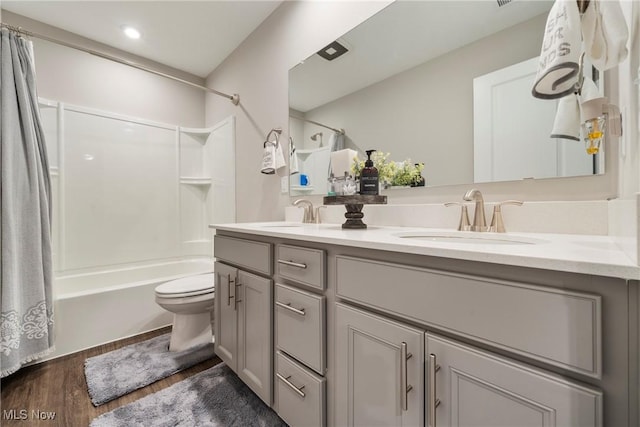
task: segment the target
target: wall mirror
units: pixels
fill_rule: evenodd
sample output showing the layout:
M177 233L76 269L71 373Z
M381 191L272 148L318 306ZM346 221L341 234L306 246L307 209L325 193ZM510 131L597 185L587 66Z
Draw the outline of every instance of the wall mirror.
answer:
M463 184L599 174L604 172L604 155L587 156L582 142L550 138L557 102L535 99L531 94L547 16L553 2L517 0L500 7L496 1L399 1L393 3L337 40L322 56L316 53L289 71L290 111L290 134L293 152L291 160L297 173L290 176L291 195L326 194L330 152L335 141L343 138L343 146L357 151L361 159L365 150L374 149L388 153L391 160L425 163L423 174L427 186Z

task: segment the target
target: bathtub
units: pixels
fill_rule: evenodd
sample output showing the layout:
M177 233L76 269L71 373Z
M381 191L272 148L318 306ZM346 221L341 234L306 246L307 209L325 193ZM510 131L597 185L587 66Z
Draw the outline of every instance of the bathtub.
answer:
M167 281L191 275L213 272L213 261L207 257L196 259L143 265L71 275L62 275L55 278L54 285L54 314L55 352L43 360L47 360L170 325L172 321L172 314L164 310L156 304L154 290L156 286Z

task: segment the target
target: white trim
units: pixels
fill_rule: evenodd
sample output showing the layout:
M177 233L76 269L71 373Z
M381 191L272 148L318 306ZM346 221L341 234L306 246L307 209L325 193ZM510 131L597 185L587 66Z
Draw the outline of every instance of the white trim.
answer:
M73 105L65 104L65 110L79 113L104 117L116 120L126 121L126 122L161 128L174 131L176 130L176 125L168 124L140 118L138 117L115 113L97 109Z

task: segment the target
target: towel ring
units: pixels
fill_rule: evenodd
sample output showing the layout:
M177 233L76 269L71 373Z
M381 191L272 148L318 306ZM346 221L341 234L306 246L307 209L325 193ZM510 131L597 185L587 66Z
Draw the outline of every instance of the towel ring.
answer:
M265 142L263 144L263 148L266 147L267 142L268 143L275 143L277 146L279 143L279 136L282 132L282 128L272 128L267 135ZM273 133L275 137L275 141L270 141L269 138L270 138Z

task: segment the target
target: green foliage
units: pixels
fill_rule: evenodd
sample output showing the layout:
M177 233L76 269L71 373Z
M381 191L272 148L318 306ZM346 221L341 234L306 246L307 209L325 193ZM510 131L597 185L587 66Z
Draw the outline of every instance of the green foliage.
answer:
M421 173L425 167L423 163L416 165L412 163L410 159L407 159L402 162L389 161L390 153L376 152L372 154L372 160L375 166L378 171L380 184L384 187L393 186L408 186L417 184L421 178ZM352 164L351 169L354 176L359 176L365 164L365 160L361 160L356 156Z

